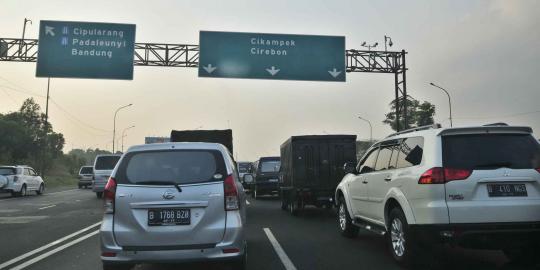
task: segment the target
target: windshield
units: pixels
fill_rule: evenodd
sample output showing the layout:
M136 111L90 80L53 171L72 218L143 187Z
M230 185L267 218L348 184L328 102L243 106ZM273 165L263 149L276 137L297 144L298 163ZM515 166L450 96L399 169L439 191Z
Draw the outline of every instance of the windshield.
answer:
M0 167L0 175L4 175L5 176L10 175L14 175L16 174L16 170L17 169L13 168Z
M242 162L243 163L238 163L238 169L239 173L249 173L250 168L251 164L250 163L246 163Z
M493 134L482 134L480 135L471 135L449 136L443 137L443 162L445 167L464 169L474 169L481 170L494 169L502 167L516 169L529 169L540 168L540 145L531 135Z
M97 157L95 165L95 170L113 170L116 165L116 164L120 158L120 156L99 156L101 157Z
M261 165L261 172L265 173L272 172L279 172L280 166L280 161L262 161L260 167Z
M138 184L136 183L149 184L159 184L169 182L179 184L188 184L215 181L221 181L225 179L227 175L223 159L219 151L203 150L180 150L176 151L165 151L135 152L128 154L120 166L117 175L117 181L121 183Z
M92 174L93 172L93 167L82 167L80 171L80 174Z

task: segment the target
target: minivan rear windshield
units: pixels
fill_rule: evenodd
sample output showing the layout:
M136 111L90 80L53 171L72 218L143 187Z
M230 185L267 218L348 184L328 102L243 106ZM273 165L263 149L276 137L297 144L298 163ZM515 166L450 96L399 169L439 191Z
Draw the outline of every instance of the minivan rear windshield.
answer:
M93 167L82 167L80 173L81 174L92 174L93 172Z
M240 173L247 173L249 172L250 164L248 163L238 163L238 169Z
M14 175L16 174L16 170L14 168L4 167L0 167L0 175Z
M130 184L159 185L165 183L190 184L217 181L222 181L227 177L227 172L224 161L220 152L215 150L161 150L157 151L134 152L126 154L122 162L119 166L116 179L119 184Z
M116 165L116 164L120 158L120 156L99 156L101 157L97 157L97 160L95 166L95 170L113 170Z
M525 134L479 134L477 135L470 135L448 136L443 137L443 166L451 168L485 170L501 168L526 169L540 168L540 145L532 136Z
M265 161L262 161L261 166L261 172L279 172L280 166L280 161L276 160L269 160Z

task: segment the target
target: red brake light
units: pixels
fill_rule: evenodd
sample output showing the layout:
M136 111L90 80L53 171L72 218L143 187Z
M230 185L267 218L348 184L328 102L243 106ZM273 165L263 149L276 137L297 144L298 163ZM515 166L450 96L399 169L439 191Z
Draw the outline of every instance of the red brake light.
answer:
M234 210L238 210L239 208L239 200L238 191L235 182L234 178L232 175L228 175L224 182L224 188L225 210L227 211Z
M418 182L420 184L443 184L451 181L458 180L463 180L468 178L472 174L472 170L447 168L435 167L428 170L423 174L421 176Z
M111 177L108 181L105 187L104 191L105 209L105 213L110 213L110 214L114 213L115 194L116 192L117 184L115 179Z

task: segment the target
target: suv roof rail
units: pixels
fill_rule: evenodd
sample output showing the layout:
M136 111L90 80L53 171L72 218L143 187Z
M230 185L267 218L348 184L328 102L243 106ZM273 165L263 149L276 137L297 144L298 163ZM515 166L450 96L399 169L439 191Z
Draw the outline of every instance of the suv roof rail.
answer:
M437 129L441 128L441 124L437 123L435 124L429 125L417 127L405 130L391 134L386 137L387 138L403 134L412 132L425 130L432 129Z
M485 124L482 126L510 126L506 123L502 122L499 122L495 123Z

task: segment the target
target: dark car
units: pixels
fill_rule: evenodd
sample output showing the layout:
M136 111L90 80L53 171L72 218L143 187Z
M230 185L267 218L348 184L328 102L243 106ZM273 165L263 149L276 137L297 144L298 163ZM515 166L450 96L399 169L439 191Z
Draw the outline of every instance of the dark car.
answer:
M239 177L244 188L245 190L250 189L250 183L244 181L244 175L251 173L251 169L252 163L250 162L237 162L237 168L239 176Z
M253 182L250 186L251 190L251 195L254 199L258 199L262 195L270 195L277 194L279 190L279 172L281 164L280 157L261 157L258 161L254 162L252 168Z

